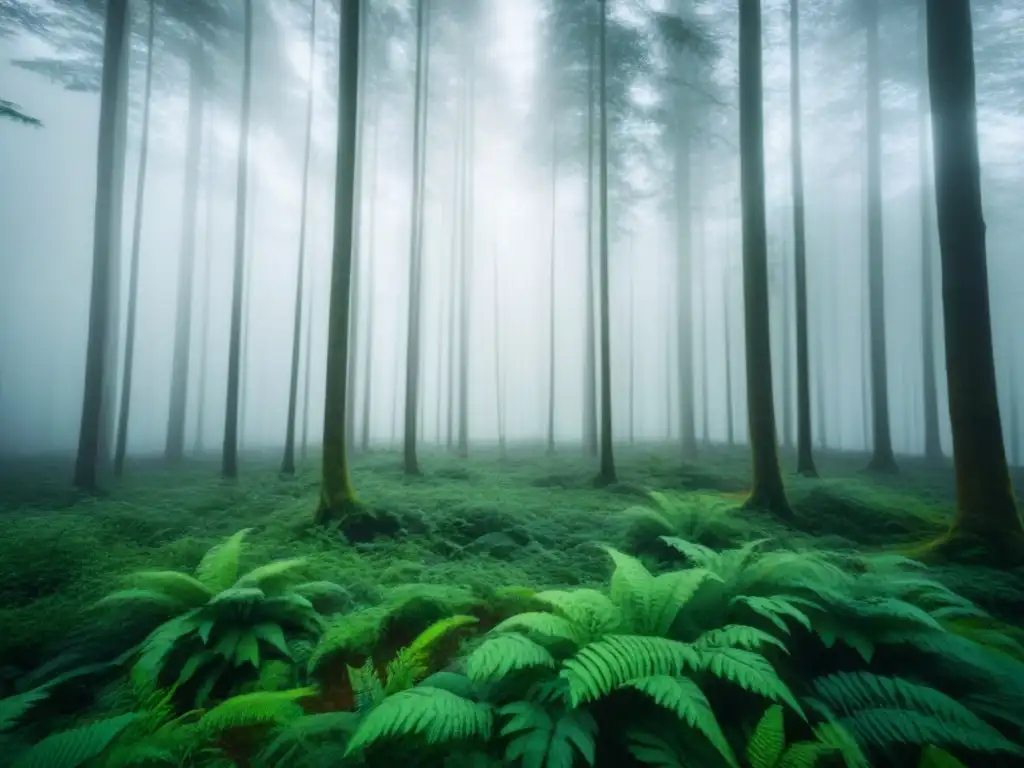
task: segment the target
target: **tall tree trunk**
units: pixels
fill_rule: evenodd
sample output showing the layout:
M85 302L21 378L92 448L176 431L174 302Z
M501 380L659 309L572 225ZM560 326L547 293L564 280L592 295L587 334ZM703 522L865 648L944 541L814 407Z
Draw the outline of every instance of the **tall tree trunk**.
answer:
M790 50L792 178L796 328L797 420L797 472L806 477L817 477L817 472L813 458L808 331L808 299L806 257L806 236L802 146L800 66L799 0L790 0ZM787 402L790 391L787 386Z
M629 255L627 263L629 299L628 308L629 367L628 394L628 430L629 444L632 448L635 444L635 430L636 426L635 413L636 346L635 327L635 284L633 239L631 234Z
M417 454L417 438L420 374L422 257L424 225L423 217L426 131L428 99L427 91L429 59L428 0L417 0L416 80L414 114L413 176L410 225L412 230L409 267L409 297L407 331L406 379L404 425L404 468L406 475L420 474Z
M665 439L670 444L673 437L673 402L676 389L673 384L672 370L673 366L672 351L673 347L672 328L668 327L664 336L665 345L664 349L665 375L665 396L664 409ZM673 307L670 282L666 280L664 284L664 298L663 317L667 319L672 316Z
M1024 557L1024 528L1017 510L1006 461L997 392L990 313L989 284L979 165L973 34L969 0L928 0L927 11L929 72L937 206L942 272L942 287L947 376L957 490L956 515L949 534L950 540L969 539L980 541L991 555L1009 554L1018 560Z
M190 362L194 271L197 231L200 167L202 152L205 66L203 44L198 37L194 40L190 59L189 118L186 158L181 250L178 269L177 300L170 401L165 446L165 459L174 463L180 462L184 455L185 428L187 421L187 400Z
M924 416L924 451L926 459L937 462L942 456L940 437L934 331L934 308L933 243L931 209L934 198L930 169L931 159L928 134L929 105L928 100L927 25L925 4L921 2L920 15L922 53L921 79L918 94L918 136L920 175L921 261L922 320L922 385Z
M598 486L605 486L618 482L613 456L611 366L609 259L608 172L608 117L607 88L607 0L600 0L600 40L599 67L600 89L600 137L599 180L600 216L599 273L600 354L601 402L600 469L595 481Z
M596 457L598 453L597 375L597 340L595 322L595 304L594 297L595 287L593 238L594 232L594 153L595 91L594 73L596 69L597 48L594 44L595 36L592 25L592 19L587 17L587 57L589 62L587 80L587 174L586 178L587 218L585 276L585 333L583 405L583 422L582 426L584 450L587 455Z
M154 45L156 16L155 2L149 2L146 75L144 98L140 155L136 191L129 279L127 317L124 362L116 445L114 459L114 475L120 477L123 473L126 452L134 360L142 222L145 208L145 188L147 176Z
M255 233L257 218L259 190L258 173L254 172L251 185L251 201L247 214L246 255L248 266L244 279L242 310L239 410L239 437L238 441L241 451L247 448L247 421L249 392L252 381L249 375L250 355L251 306L252 276L255 259L255 248L256 242Z
M702 443L706 446L710 441L710 431L709 427L710 419L709 396L707 326L707 257L704 240L705 231L702 217L699 217L697 225L698 247L694 253L700 257L700 281L699 285L701 300L700 304L701 310L700 320L701 326L700 348L701 368L701 377Z
M786 497L779 468L772 386L768 290L763 133L761 13L760 0L746 0L739 5L739 100L742 210L743 214L743 261L746 346L746 368L749 428L753 465L753 481L748 506L769 510L782 517L792 516Z
M556 357L556 273L557 213L558 151L557 119L551 118L551 175L549 277L548 370L547 453L552 456L555 451L554 427L555 419L556 377L555 361Z
M379 160L381 137L381 104L379 97L374 100L373 139L373 151L370 170L369 213L366 240L367 317L366 339L367 343L367 353L363 376L363 404L360 446L363 452L369 450L374 360L374 331L376 326L373 315L376 286L375 263L377 196L380 171Z
M722 305L723 309L724 347L727 442L730 447L735 446L734 404L733 397L732 355L731 343L732 311L730 270L728 261L724 270Z
M456 146L453 156L452 220L447 318L448 322L447 367L447 397L445 446L449 451L453 449L455 437L456 393L455 389L457 380L456 362L458 294L461 282L460 277L462 262L459 249L464 245L461 237L461 218L466 214L462 203L465 193L465 180L463 156L466 150L465 143L465 121L463 117L465 107L465 91L460 89L458 99Z
M104 407L110 385L111 347L118 334L114 324L118 313L111 308L119 303L118 260L121 191L123 187L123 164L117 155L125 149L119 141L119 118L126 113L126 102L131 26L128 0L108 0L106 8L100 114L97 153L97 191L94 210L93 256L83 404L77 454L73 482L78 489L91 492L98 489L101 462L105 461L104 420L109 417Z
M309 279L307 290L308 296L306 322L303 386L304 390L303 397L302 431L301 440L300 460L305 462L308 456L309 411L310 403L312 345L313 333L313 307L315 296L313 279Z
M295 475L295 436L302 327L302 316L305 275L307 217L308 209L309 175L314 107L314 86L316 27L316 0L311 0L310 35L310 44L307 75L308 81L302 188L300 208L299 238L293 323L293 332L285 445L281 471L285 475Z
M222 458L222 474L230 479L238 476L238 444L242 314L246 245L246 207L248 188L248 149L252 94L253 42L253 13L252 0L244 0L244 24L245 48L243 69L242 106L239 127L234 263L228 365L227 400Z
M683 458L690 461L697 456L695 429L693 330L692 241L690 120L689 105L684 93L680 91L677 95L676 120L680 134L675 144L674 160L676 217L677 281L677 324L679 404L680 432Z
M1021 466L1021 449L1020 440L1021 428L1019 412L1019 401L1017 387L1016 363L1014 346L1009 357L1010 361L1010 384L1009 389L1010 411L1010 425L1011 433L1010 437L1012 464L1017 467Z
M212 297L211 282L213 251L213 215L214 185L215 181L212 119L207 119L205 130L206 136L204 143L207 148L206 191L204 221L204 270L202 304L200 327L199 378L197 385L197 412L193 451L198 454L204 450L204 427L206 420L205 414L208 367L209 329L209 316Z
M321 496L314 520L319 525L334 520L344 520L357 503L350 480L348 462L347 393L349 384L347 363L350 350L351 296L354 250L354 224L359 206L356 196L357 146L359 89L361 0L349 0L341 5L340 20L339 94L335 191L334 232L328 331Z
M897 470L892 446L889 407L886 341L883 236L881 141L881 88L879 38L879 0L866 0L867 50L867 149L869 300L873 437L873 453L868 466L872 471L892 473Z
M469 402L469 389L470 385L469 368L470 337L469 330L472 314L472 263L474 255L475 143L476 48L472 31L468 36L468 62L465 87L467 91L464 119L465 125L463 164L464 184L460 281L459 352L459 415L458 449L460 457L468 458L469 422L470 415Z
M492 298L493 310L494 338L494 357L496 392L496 415L498 435L499 454L504 459L506 452L506 440L504 402L504 383L501 351L503 338L502 334L500 289L499 291L500 277L499 273L500 263L498 251L494 248L493 279L493 294Z

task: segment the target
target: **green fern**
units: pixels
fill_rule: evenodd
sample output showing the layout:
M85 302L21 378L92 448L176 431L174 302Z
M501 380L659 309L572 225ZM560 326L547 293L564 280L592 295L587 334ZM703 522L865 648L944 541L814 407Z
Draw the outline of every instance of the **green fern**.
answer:
M363 665L358 668L347 666L347 671L355 702L356 711L362 713L368 712L385 698L385 692L383 683L374 665L372 657L367 657Z
M43 686L12 696L0 699L0 734L16 727L23 716L35 706L48 698L50 694L50 688Z
M328 712L303 716L286 722L275 728L272 739L259 754L257 764L275 766L293 764L299 750L305 748L321 739L350 736L359 726L361 714L352 712Z
M1003 752L1024 755L1024 749L1008 740L997 730L964 706L940 691L899 678L884 677L864 672L836 673L814 680L815 706L833 717L838 714L838 722L866 743L881 746L899 743L957 746L980 752Z
M697 648L732 647L750 650L756 650L765 645L773 645L788 654L788 651L784 643L774 636L756 628L743 625L728 625L721 628L708 631L699 636L694 644Z
M759 654L739 648L720 647L716 648L701 648L699 666L717 677L735 682L745 690L755 693L775 701L781 701L787 704L806 721L806 716L790 690L780 678L770 662Z
M498 633L513 631L518 631L548 639L565 641L574 645L579 645L582 639L577 629L573 623L562 616L543 612L524 612L510 617L495 626L492 631Z
M785 748L784 716L782 706L774 705L767 709L755 728L747 746L747 758L750 768L775 768L781 757Z
M575 626L581 642L587 642L614 631L621 626L622 616L616 605L604 594L594 589L584 588L570 591L552 590L536 593L535 598L543 603L551 606L558 615L568 620Z
M501 680L514 671L535 667L555 668L557 662L548 649L525 636L517 633L504 633L491 636L484 640L466 659L466 673L472 682L485 682Z
M252 528L246 528L237 532L218 545L210 549L203 557L196 570L197 579L208 587L213 593L218 593L231 587L236 581L238 577L239 561L242 549L243 541Z
M204 714L199 721L199 727L209 734L218 734L227 730L258 725L279 725L303 716L303 708L296 702L314 695L318 692L314 686L290 690L272 692L262 691L235 696L222 702Z
M801 604L806 607L817 607L807 601L802 601L797 598L776 596L772 597L752 596L741 595L734 598L729 602L733 605L744 605L757 614L769 620L782 631L788 634L790 630L784 619L788 617L794 620L806 629L811 630L811 621L806 612L799 607Z
M137 719L137 714L129 713L50 735L34 745L16 759L11 768L75 768L103 754L122 731Z
M693 680L685 677L673 677L666 675L655 675L628 681L624 686L638 690L651 698L659 705L669 710L681 720L704 735L729 766L738 768L737 760L715 716L710 704L704 694Z
M926 745L923 750L918 763L917 768L968 768L962 762L952 755L945 751L933 745Z
M397 693L387 698L367 714L350 740L345 751L346 755L371 746L384 739L419 735L429 744L446 743L450 741L489 737L493 728L493 712L489 705L470 701L448 691L422 686Z
M383 625L388 613L382 606L375 606L341 616L328 625L322 634L307 664L309 674L314 674L325 663L335 658L350 655L365 657L371 652L377 643L383 630Z
M505 750L505 764L521 763L536 768L572 768L577 754L589 765L593 765L596 759L596 742L597 723L590 714L583 710L571 710L559 709L554 717L546 708L532 702L522 701L503 706L499 711L501 715L510 716L510 720L500 729L501 736L512 737Z
M603 697L632 680L657 675L679 676L687 669L693 670L701 668L701 655L693 646L669 639L634 635L608 635L603 639L585 646L575 656L565 661L560 675L569 683L571 701L574 706Z

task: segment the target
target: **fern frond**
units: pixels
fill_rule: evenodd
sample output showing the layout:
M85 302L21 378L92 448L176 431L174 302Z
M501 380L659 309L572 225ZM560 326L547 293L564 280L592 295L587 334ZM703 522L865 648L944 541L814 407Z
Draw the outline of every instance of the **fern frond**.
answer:
M141 653L131 672L132 681L137 691L143 694L151 692L158 686L160 677L168 657L178 641L197 631L196 617L199 612L191 611L166 622L153 631L141 645Z
M946 745L959 745L976 751L1024 754L1024 749L1008 740L997 730L954 699L935 689L899 678L884 677L864 672L835 673L815 680L811 684L817 697L835 711L846 715L838 722L867 743L883 745L894 743L906 743Z
M256 725L281 724L297 719L303 715L303 709L297 702L302 699L315 695L317 690L314 686L283 691L268 692L262 691L239 695L226 700L206 712L199 721L199 727L208 733L216 734L232 729Z
M14 728L23 716L37 704L47 699L50 693L50 688L43 686L18 694L0 699L0 734Z
M253 528L244 528L229 537L221 543L213 547L204 555L196 569L196 578L216 594L231 587L237 580L238 576L239 559L245 537Z
M525 612L512 616L501 622L491 630L495 633L501 633L515 630L557 640L562 640L576 645L580 644L580 637L574 625L568 619L552 613L540 612Z
M239 578L234 586L241 588L254 587L260 589L268 595L278 593L297 577L295 570L305 565L307 561L305 557L298 557L273 561L253 569Z
M872 768L870 761L864 753L860 744L849 730L835 721L818 724L812 730L814 735L820 743L824 744L840 755L847 768Z
M735 682L745 690L761 695L773 701L781 701L787 704L806 721L806 716L789 689L781 679L769 661L759 654L738 648L721 647L700 649L700 667L718 677Z
M814 768L821 759L835 752L829 745L814 741L802 741L790 745L778 764L776 768Z
M132 587L145 591L161 593L183 605L191 608L198 607L204 604L214 596L214 592L191 575L175 571L141 571L131 575L128 580Z
M580 755L587 765L593 765L596 759L596 742L597 722L584 710L562 710L556 719L546 709L532 702L520 701L502 707L500 713L512 717L501 730L501 736L514 736L506 747L504 764L515 764L521 761L525 765L547 768L572 768L576 761L576 754Z
M659 768L692 768L692 763L686 762L675 746L657 734L636 729L627 732L628 748L631 755L642 764Z
M418 635L408 646L409 650L415 653L425 655L429 654L440 641L456 630L479 623L477 617L466 615L455 615L435 621Z
M955 757L947 752L933 745L926 745L923 750L918 763L917 768L967 768L967 766Z
M740 648L748 650L756 650L765 645L773 645L788 654L788 650L784 643L774 636L754 627L731 624L720 628L708 631L699 636L693 644L698 648L729 647Z
M716 561L719 553L710 547L675 536L662 536L661 539L665 544L678 551L696 566L707 567Z
M347 666L347 671L355 702L357 712L364 713L369 711L385 698L385 692L383 683L374 665L372 657L367 657L362 666L358 668ZM391 673L389 668L389 680Z
M328 626L321 636L308 662L308 670L312 675L324 661L339 655L350 654L364 656L372 651L382 632L383 623L387 616L386 610L378 606L342 616Z
M656 675L628 681L624 686L638 690L651 698L659 705L671 711L680 719L703 734L728 764L734 768L738 768L738 762L716 718L709 702L697 684L689 678L664 675Z
M551 590L537 593L534 598L553 607L556 613L573 623L584 640L596 639L619 628L623 619L619 609L607 596L594 589L584 588L569 591Z
M338 734L349 735L355 732L361 720L360 713L342 711L305 715L285 723L273 731L273 738L260 753L257 765L285 765L288 750L299 744L303 744L321 738L334 736Z
M782 706L772 705L764 713L758 723L747 745L747 759L751 768L775 768L785 749L785 740L784 717Z
M466 659L466 669L468 678L474 682L485 682L501 680L511 672L532 667L542 666L552 668L556 666L556 662L549 650L523 635L516 633L503 633L484 640Z
M111 744L117 736L136 720L138 716L134 713L128 713L50 735L34 745L16 759L13 764L13 768L76 768L101 755Z
M99 608L106 608L112 606L117 606L124 603L142 603L172 611L179 611L189 606L176 597L162 592L149 589L127 588L106 595L95 602L92 607Z
M731 599L730 604L734 605L739 604L744 605L757 614L767 619L782 631L788 634L790 630L783 617L791 618L808 630L810 630L812 625L810 617L797 605L814 606L810 601L802 601L796 598L779 596L768 597L760 596L740 596Z
M348 590L338 584L327 581L310 581L293 586L291 592L304 598L310 602L319 613L324 614L332 613L343 608L352 601L352 597Z
M569 684L571 700L574 706L607 695L617 688L635 679L659 675L680 676L685 669L699 669L702 657L693 646L669 639L634 635L610 635L584 647L574 656L566 661L560 674Z
M489 737L493 727L493 713L490 706L465 699L445 690L420 686L396 694L385 699L366 716L348 743L345 754L349 755L357 750L364 749L384 739L417 735L424 736L428 745L466 739Z
M420 680L428 674L429 670L426 653L408 647L399 650L395 657L387 664L385 694L390 695L412 687Z

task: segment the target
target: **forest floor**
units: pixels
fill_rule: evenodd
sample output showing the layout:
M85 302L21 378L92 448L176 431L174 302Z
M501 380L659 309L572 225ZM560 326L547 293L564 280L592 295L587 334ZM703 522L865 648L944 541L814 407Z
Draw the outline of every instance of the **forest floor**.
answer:
M121 576L137 569L193 569L209 547L242 527L250 527L242 567L285 557L307 556L306 575L342 584L356 605L376 603L391 586L413 583L489 588L502 586L563 587L605 582L609 569L606 555L593 544L602 543L642 552L636 519L625 510L649 503L648 490L660 491L708 510L708 520L690 519L692 530L675 532L724 548L767 535L796 548L898 550L940 535L952 515L952 467L929 468L919 461L903 459L899 475L879 477L862 474L865 455L827 454L817 457L822 480L786 476L796 520L790 525L737 509L748 483L749 461L746 451L707 447L698 463L682 466L671 447L652 445L619 450L620 484L602 490L593 488L594 461L575 452L546 458L542 448L511 450L505 458L487 452L462 461L442 451L423 452L423 477L405 478L398 453L382 451L355 457L352 475L360 499L372 507L398 517L403 529L397 537L351 545L335 531L313 528L312 518L318 495L319 461L313 456L295 478L283 478L277 473L278 455L248 455L239 480L230 483L217 477L217 460L194 461L171 471L154 460L130 463L125 480L102 498L83 498L69 489L70 467L65 460L10 460L0 467L0 681L45 662L46 647L73 631L91 602L121 585ZM1016 623L1020 621L1024 572L995 572L961 566L937 569L936 574L957 590ZM793 457L783 454L784 466L791 467Z

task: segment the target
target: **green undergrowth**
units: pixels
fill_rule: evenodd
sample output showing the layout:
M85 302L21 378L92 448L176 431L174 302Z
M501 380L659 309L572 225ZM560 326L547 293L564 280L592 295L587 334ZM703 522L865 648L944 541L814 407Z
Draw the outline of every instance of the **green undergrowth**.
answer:
M76 498L52 480L53 467L20 470L21 482L0 482L0 520L5 540L0 563L0 696L20 693L64 675L32 725L31 738L107 715L134 712L142 719L123 726L134 733L142 722L174 722L192 707L208 716L221 700L273 688L285 710L310 716L358 712L357 699L388 688L388 667L433 621L470 617L438 641L447 664L458 658L450 644L485 635L496 624L528 609L553 610L531 603L535 592L600 587L607 582L608 556L599 542L636 557L655 573L693 565L686 553L668 543L676 538L725 552L752 540L769 539L769 548L835 552L837 557L855 558L866 552L889 550L942 531L953 510L943 472L910 471L891 479L860 474L861 457L826 456L819 464L824 480L786 476L797 527L738 509L746 494L746 455L710 449L699 464L683 465L668 452L637 448L619 455L620 483L595 490L592 461L572 455L541 459L532 454L484 455L465 461L429 452L423 458L424 476L406 479L394 453L375 453L355 459L353 483L389 535L374 540L361 528L315 528L310 524L319 489L313 460L296 478L279 478L275 459L250 458L238 482L217 479L215 462L197 462L171 472L154 465L130 466L126 481L98 499ZM280 561L296 584L330 584L331 608L317 615L278 616L279 603L297 599L289 592L230 591L234 584L192 588L186 609L168 614L168 605L138 604L114 625L100 598L133 587L129 573L171 571L197 578L210 550L241 529L248 529L238 553L238 575ZM138 647L160 623L194 610L205 619L226 607L226 627L175 647L143 695L125 689L125 669L137 667ZM1024 595L1020 574L950 566L927 573L998 616L1014 618ZM857 638L836 651L836 673L858 668ZM434 658L391 671L416 681L437 670ZM786 708L786 739L813 743L813 728L789 726L794 710ZM559 717L521 708L519 723L560 725ZM752 733L768 709L749 706L740 730ZM309 664L324 636L338 643L337 651ZM203 696L193 675L217 677ZM1001 634L1020 643L1019 630L997 623ZM742 738L730 736L731 749L740 756ZM492 717L514 701L493 702ZM190 663L196 667L185 682L178 679ZM286 691L317 689L289 699ZM569 661L555 653L555 671ZM601 722L603 704L589 715ZM236 665L250 671L236 677Z

